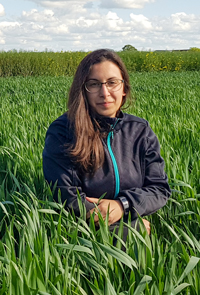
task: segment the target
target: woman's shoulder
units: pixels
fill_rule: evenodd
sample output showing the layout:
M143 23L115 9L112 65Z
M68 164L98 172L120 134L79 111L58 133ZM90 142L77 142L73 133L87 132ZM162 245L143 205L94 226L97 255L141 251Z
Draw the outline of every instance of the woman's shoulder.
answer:
M62 138L68 140L66 139L70 139L73 137L73 133L71 128L70 127L70 123L68 119L67 112L66 112L51 123L47 131L47 136L51 135L52 136Z
M144 139L145 141L145 145L147 146L152 145L152 147L155 146L158 148L158 139L156 135L152 129L148 121L142 118L129 114L124 113L124 129L128 132L132 132L134 133L134 137L137 138ZM126 121L127 123L127 124L125 123Z
M60 116L51 123L49 127L60 126L67 126L65 125L69 124L68 115L67 117L67 112L66 112Z
M155 136L155 134L152 129L149 123L146 119L135 116L135 115L124 113L123 116L123 123L122 125L125 130L129 130L134 131L134 134L138 134L138 136L143 136L147 138L150 137Z
M134 122L138 124L144 125L145 126L149 126L149 124L147 120L136 116L131 114L125 113L123 113L123 122Z

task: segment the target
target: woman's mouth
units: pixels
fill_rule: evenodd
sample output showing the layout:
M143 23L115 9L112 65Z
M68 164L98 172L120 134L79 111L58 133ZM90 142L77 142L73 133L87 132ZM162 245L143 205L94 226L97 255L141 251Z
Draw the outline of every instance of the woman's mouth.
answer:
M111 102L101 102L103 103L98 103L99 106L107 107L111 105L113 103Z

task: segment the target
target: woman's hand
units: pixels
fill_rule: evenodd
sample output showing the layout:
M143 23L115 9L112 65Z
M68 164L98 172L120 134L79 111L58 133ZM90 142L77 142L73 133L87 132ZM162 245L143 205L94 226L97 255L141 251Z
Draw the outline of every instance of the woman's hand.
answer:
M97 213L98 211L99 210L104 220L106 219L106 216L109 208L108 226L120 220L124 213L123 208L120 201L115 200L103 199L100 200L96 198L92 198L86 197L87 201L97 204L98 204L98 209L96 208L91 209L88 213L87 211L87 218L89 218L92 213L95 212ZM99 225L99 221L98 214L95 214L94 219L95 224L98 225Z
M98 209L97 208L93 208L93 209L87 212L87 219L91 217L89 216L94 213L92 212L96 212L97 213L98 211L99 210L104 220L106 219L106 217L108 209L109 207L109 214L108 225L110 225L118 221L123 215L124 211L120 201L115 200L103 199L100 200L96 198L92 198L86 197L87 201L91 202L92 203L98 204ZM148 234L150 235L150 222L147 220L146 219L142 219ZM99 214L95 214L94 219L95 224L98 225L99 225L99 220L98 215ZM98 203L99 201L99 205Z
M150 226L150 222L148 220L144 219L142 219L143 222L147 231L147 232L149 236L151 231Z

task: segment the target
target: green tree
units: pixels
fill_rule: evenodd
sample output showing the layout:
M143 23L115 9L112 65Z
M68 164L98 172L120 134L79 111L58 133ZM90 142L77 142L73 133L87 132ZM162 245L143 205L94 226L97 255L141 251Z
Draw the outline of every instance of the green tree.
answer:
M129 44L127 45L126 45L121 49L124 51L137 51L137 49L133 46Z

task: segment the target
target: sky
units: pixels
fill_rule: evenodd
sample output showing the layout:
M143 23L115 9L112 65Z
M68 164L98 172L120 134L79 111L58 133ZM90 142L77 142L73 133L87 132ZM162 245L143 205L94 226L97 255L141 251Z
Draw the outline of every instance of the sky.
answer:
M96 0L94 1L88 0L0 0L0 51L14 50L37 51L91 51L100 48L109 48L117 51L121 50L124 46L129 44L140 50L173 50L188 49L192 47L196 47L200 48L200 0Z

